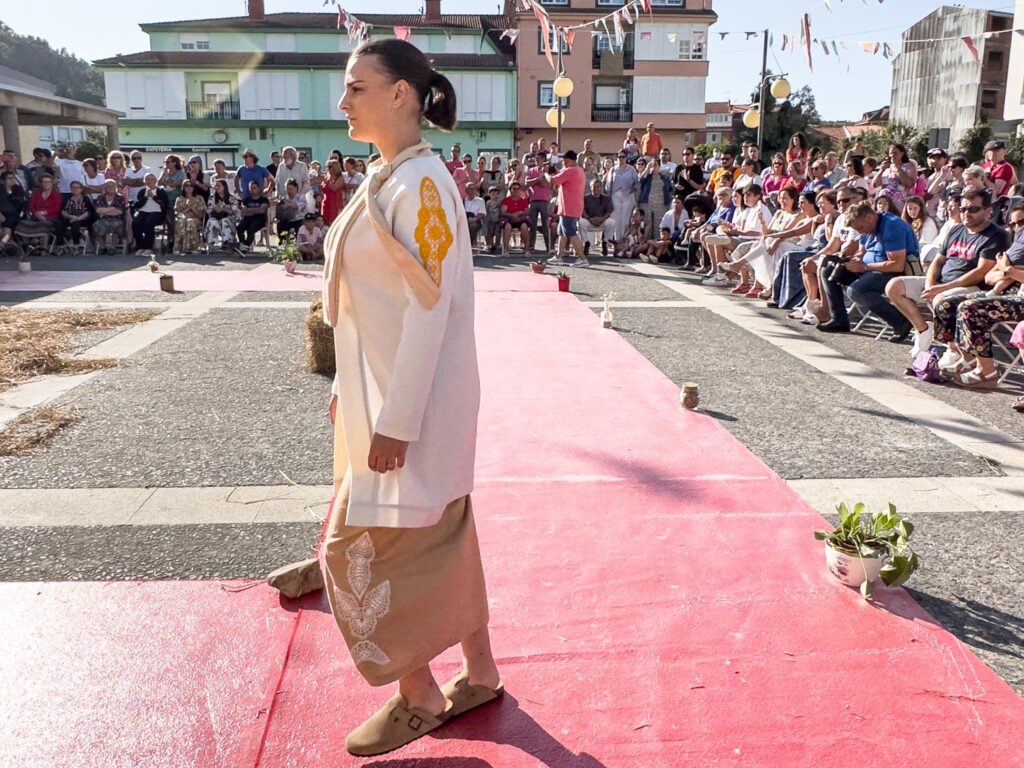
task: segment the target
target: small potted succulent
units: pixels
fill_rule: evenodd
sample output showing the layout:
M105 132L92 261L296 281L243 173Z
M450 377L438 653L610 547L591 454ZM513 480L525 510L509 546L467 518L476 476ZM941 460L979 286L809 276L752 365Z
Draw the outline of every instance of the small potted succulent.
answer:
M277 246L269 246L268 250L270 257L273 262L283 264L285 271L289 274L293 274L296 269L296 265L300 259L299 251L293 236L290 232Z
M18 251L18 268L19 272L26 273L31 272L31 263L29 255L29 249L15 245Z
M889 503L886 510L868 514L866 505L858 502L851 510L844 502L838 505L839 523L830 531L815 531L814 537L825 542L826 563L831 573L847 586L859 586L862 596L869 598L872 591L872 583L880 577L887 586L901 586L919 568L919 559L908 543L915 527L898 514L894 505Z
M561 292L568 292L570 284L570 277L568 273L563 270L559 270L556 274L558 282L558 290Z
M158 273L160 268L159 263L155 259L148 261L148 267L152 273Z
M545 262L537 260L530 263L530 266L533 272L537 274L541 274L545 272L546 266Z

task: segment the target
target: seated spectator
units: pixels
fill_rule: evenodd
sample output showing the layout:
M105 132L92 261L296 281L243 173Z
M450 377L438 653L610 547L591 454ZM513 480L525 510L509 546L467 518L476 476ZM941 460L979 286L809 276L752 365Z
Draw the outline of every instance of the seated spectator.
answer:
M841 179L845 177L845 171L843 166L839 162L838 152L830 151L826 153L824 160L826 163L826 177L833 189Z
M203 198L196 193L194 183L189 179L185 179L181 189L181 195L174 204L174 211L176 236L174 246L174 253L178 254L195 252L199 250L201 240L200 236L206 211L206 204Z
M16 183L27 193L29 189L28 180L28 175L25 167L19 165L17 155L13 152L8 150L0 154L0 173L8 173L14 176Z
M657 264L663 261L668 261L671 257L671 250L673 245L671 232L666 226L659 229L659 237L655 240L649 240L645 250L640 253L640 259L652 264Z
M784 243L780 248L783 255L776 270L772 291L773 300L768 305L789 309L802 302L806 295L802 273L802 264L806 259L814 257L826 247L832 238L838 214L836 191L831 189L823 189L813 197L817 213L812 219L810 237L796 248L787 248ZM803 319L804 311L802 307L789 315L794 319ZM802 194L807 200L812 193L806 192ZM809 213L805 203L804 210Z
M824 160L819 160L811 165L811 175L805 186L804 191L816 193L826 189L830 189L832 184L828 177L828 163Z
M509 195L501 203L502 213L500 223L502 234L502 256L509 256L509 245L514 228L520 232L522 246L527 246L530 231L529 216L529 201L524 193L523 186L519 181L513 181L509 188Z
M717 233L720 223L727 221L732 222L736 207L732 199L734 194L730 188L722 188L714 192L715 206L703 223L691 233L691 244L698 246L694 250L700 261L699 268L705 278L711 277L717 272L717 268L711 258L711 252L705 240ZM695 198L691 196L683 202L687 205L695 204L704 197Z
M953 327L948 322L945 328L929 329L918 308L918 302L929 302L936 313L939 303L955 298L968 296L984 291L985 276L995 265L997 256L1009 248L1009 238L1006 232L990 221L991 199L989 192L972 188L965 191L961 200L962 224L951 231L940 252L931 263L925 277L909 276L897 278L885 292L889 299L914 330L913 356L930 348L933 338L946 343L953 340ZM952 304L948 304L948 319L955 316Z
M253 248L256 234L268 227L268 213L270 206L270 200L263 194L259 183L254 180L249 183L249 196L240 200L240 219L237 230L242 252L249 252Z
M939 228L935 220L928 214L924 199L919 196L915 195L908 198L904 206L902 217L906 222L910 224L918 241L919 247L922 251L928 246L932 244L938 236Z
M960 204L961 199L959 191L953 190L938 207L943 223L936 236L930 243L921 245L921 266L926 270L928 266L941 251L950 233L954 228L962 223Z
M755 162L748 158L744 158L740 165L740 173L736 178L733 185L734 190L742 190L751 184L757 184L760 188L761 177L757 171Z
M157 179L154 173L147 173L143 179L144 185L136 194L132 207L133 215L132 228L138 255L143 256L151 256L155 240L155 228L166 224L170 205L168 196L165 190L157 187Z
M615 222L612 217L613 209L611 198L604 193L604 186L600 179L592 179L589 186L589 192L584 198L584 212L579 223L580 233L584 240L584 255L589 255L590 250L594 244L595 236L601 233L601 256L607 256L609 242L613 242L615 234Z
M769 228L773 217L772 212L763 201L763 194L760 186L754 183L733 192L733 203L736 209L731 219L719 222L714 233L704 238L704 246L708 249L712 265L716 273L705 279L704 283L713 286L723 286L729 283L725 271L729 261L741 261ZM744 294L750 288L749 283L745 280L741 282Z
M83 234L87 237L89 230L89 226L94 216L94 206L88 195L84 194L85 188L80 181L72 181L70 185L70 193L62 208L61 214L63 227L66 234L70 233L70 243L75 244L82 242Z
M845 286L849 296L862 312L871 312L889 325L897 338L909 335L911 326L903 316L884 296L886 286L890 280L902 274L908 257L918 255L917 241L909 225L893 213L878 213L872 204L866 201L852 206L846 215L846 223L861 234L858 255L836 264L831 264L821 271L821 285L829 299L830 321L817 326L820 332L850 332L850 325L842 293Z
M670 232L673 248L679 243L689 216L683 204L683 199L674 196L671 208L664 214L659 224L659 228L667 228Z
M779 191L787 185L789 178L786 172L786 167L784 157L777 153L772 156L767 175L762 186L764 194L769 201L774 201Z
M205 207L209 197L211 186L203 166L203 161L200 155L193 155L189 159L184 169L186 179L192 182L194 194L202 199Z
M319 260L323 258L323 251L325 231L321 223L321 218L318 214L310 212L306 214L296 234L296 244L303 260L308 261Z
M815 219L819 212L814 193L796 193L795 188L784 188L779 195L780 207L760 242L751 249L744 259L747 269L754 276L744 295L750 298L770 299L778 265L789 251L808 248L812 245Z
M877 194L874 199L874 207L876 212L880 214L887 213L900 216L900 209L897 209L892 199L888 195L884 194Z
M307 213L307 203L305 195L301 191L299 183L296 178L289 178L283 188L284 194L278 201L276 206L277 230L279 239L283 238L290 234L294 235L295 231L301 227ZM281 173L287 173L288 169L284 163L280 166ZM304 172L308 179L308 171Z
M623 258L639 258L640 254L646 249L648 240L647 233L647 220L642 210L638 208L633 210L631 217L627 225L623 239L615 244L618 250L615 256Z
M64 225L61 214L63 201L60 194L55 188L53 177L48 174L41 174L38 178L38 186L31 194L24 218L17 227L18 234L31 239L40 238L45 243L51 235L56 237L57 246L63 244Z
M127 206L124 198L118 188L118 182L113 178L105 180L103 192L96 200L94 204L96 218L92 225L92 231L96 250L99 254L108 247L112 248L115 238L121 243L125 243L127 234L126 223Z
M14 231L21 219L26 206L26 191L20 184L16 175L9 171L4 171L0 176L0 245L4 245L11 240Z
M736 179L740 174L740 169L734 165L734 153L730 150L726 150L721 153L721 164L713 170L708 181L708 189L713 192L721 185L732 187Z
M846 160L844 165L845 175L836 185L851 188L858 188L862 189L866 192L870 192L870 185L868 181L865 177L865 168L861 159L855 157L851 157Z
M1005 143L1000 140L991 140L984 147L984 161L981 167L987 172L989 181L993 185L994 199L1008 195L1012 186L1016 183L1016 172L1014 168L1005 158Z
M830 315L826 295L820 290L819 275L822 264L855 256L859 249L860 233L848 225L845 220L845 215L851 205L867 199L867 190L863 188L840 188L836 193L835 201L838 215L832 225L829 239L824 246L811 254L800 263L800 270L806 296L805 304L789 315L793 319L800 320L806 324L816 324L827 322Z
M479 235L484 223L487 213L486 202L477 194L478 182L471 180L466 182L464 206L470 235L471 247L476 248Z
M994 267L985 275L985 285L992 286L986 295L991 296L1003 295L1012 289L1019 288L1021 281L1019 277L1019 268L1024 267L1024 202L1017 202L1010 210L1008 215L1009 233L1011 237L1011 243L1007 251L998 256Z
M808 179L804 172L804 166L802 162L798 160L790 161L787 168L787 178L782 185L782 189L792 189L798 193L803 191L808 182Z
M215 242L219 242L222 249L235 249L237 242L237 227L240 219L237 201L231 193L228 181L224 179L215 179L213 183L212 191L207 210L208 214L205 235L208 246L212 247Z

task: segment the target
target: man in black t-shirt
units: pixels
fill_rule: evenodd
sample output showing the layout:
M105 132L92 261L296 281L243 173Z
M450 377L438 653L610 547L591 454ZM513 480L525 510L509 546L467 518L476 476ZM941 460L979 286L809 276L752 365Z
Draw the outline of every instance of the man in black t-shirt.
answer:
M987 190L969 188L963 193L960 207L963 223L950 231L939 253L931 263L926 276L906 276L893 279L886 287L886 294L890 301L914 326L914 343L911 350L912 356L929 349L933 340L933 331L923 318L918 308L918 302L926 302L933 307L941 301L957 296L975 293L983 290L985 275L995 264L997 256L1009 249L1010 239L1008 233L991 221L991 196Z
M681 162L677 165L673 177L674 195L685 198L695 192L703 191L705 182L703 171L700 165L696 163L692 147L687 147L683 150Z
M239 204L241 219L237 227L239 240L244 250L251 250L257 233L267 227L270 202L268 198L262 194L259 183L252 181L249 186L249 196L241 199Z

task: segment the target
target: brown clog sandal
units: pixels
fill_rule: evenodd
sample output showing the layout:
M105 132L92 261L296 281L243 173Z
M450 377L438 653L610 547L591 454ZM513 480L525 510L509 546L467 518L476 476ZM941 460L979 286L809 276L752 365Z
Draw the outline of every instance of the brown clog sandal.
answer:
M390 752L406 745L444 724L450 718L453 707L452 702L448 702L446 711L436 717L420 709L408 706L407 700L401 694L397 694L379 710L346 737L346 748L350 754L363 757L376 756Z
M483 685L469 685L467 673L463 672L456 677L446 683L442 688L443 695L453 703L451 713L447 715L448 720L454 718L468 711L501 697L505 691L502 683L495 690Z

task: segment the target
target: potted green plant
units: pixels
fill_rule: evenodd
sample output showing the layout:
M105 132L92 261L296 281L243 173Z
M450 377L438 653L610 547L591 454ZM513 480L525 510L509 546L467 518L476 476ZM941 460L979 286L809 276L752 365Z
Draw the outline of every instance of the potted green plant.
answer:
M299 262L299 252L293 236L290 232L275 246L268 246L268 252L273 262L283 264L285 271L289 274L294 274L298 260Z
M561 292L569 292L570 278L568 273L563 270L559 270L556 274L558 282L558 290Z
M858 502L851 510L845 502L838 505L839 523L830 531L815 531L814 537L825 542L826 563L831 573L848 586L858 586L865 599L871 596L873 582L880 577L887 586L901 586L917 569L920 561L908 543L915 527L898 514L894 505L889 503L886 510L868 514L866 505Z
M531 268L534 273L539 274L545 273L546 266L545 262L537 260L530 263Z

